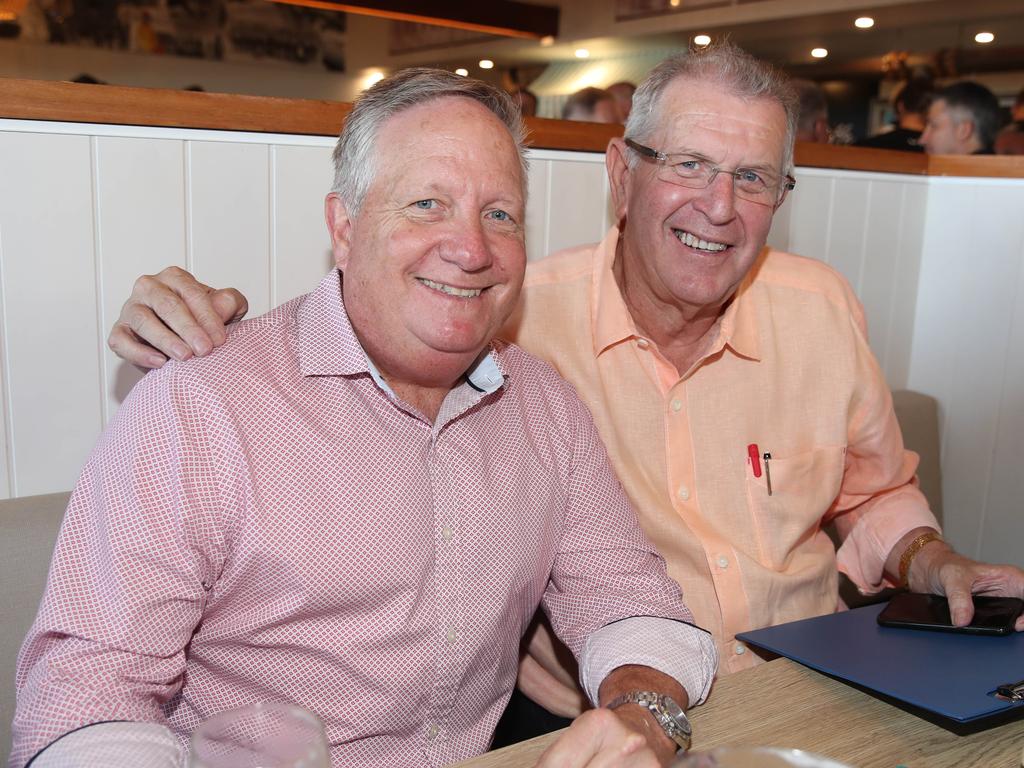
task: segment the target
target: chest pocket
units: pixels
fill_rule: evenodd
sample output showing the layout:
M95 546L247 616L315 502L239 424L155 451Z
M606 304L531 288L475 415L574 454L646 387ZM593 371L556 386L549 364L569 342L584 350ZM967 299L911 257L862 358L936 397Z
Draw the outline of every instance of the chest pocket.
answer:
M820 448L792 455L771 456L766 473L763 461L761 477L755 479L748 465L745 472L748 504L763 563L778 570L784 569L793 551L819 531L821 519L839 494L845 462L845 447L838 446ZM770 474L771 495L767 492Z

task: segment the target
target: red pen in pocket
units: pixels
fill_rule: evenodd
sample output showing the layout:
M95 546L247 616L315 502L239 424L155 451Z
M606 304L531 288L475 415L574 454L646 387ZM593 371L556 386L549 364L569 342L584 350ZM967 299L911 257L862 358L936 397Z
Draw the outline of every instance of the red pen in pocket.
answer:
M762 473L761 468L761 456L757 443L752 443L747 446L748 455L748 459L752 469L753 476L756 478L760 478Z

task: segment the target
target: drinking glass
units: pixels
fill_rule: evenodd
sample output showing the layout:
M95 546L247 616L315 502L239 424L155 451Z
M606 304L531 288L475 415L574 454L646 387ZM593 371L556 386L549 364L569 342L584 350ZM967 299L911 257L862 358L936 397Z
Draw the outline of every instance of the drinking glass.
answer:
M737 747L719 747L706 752L694 752L679 756L672 764L670 768L851 768L847 765L823 756L800 750L769 747Z
M201 724L192 734L189 768L330 768L326 738L322 723L315 715L296 705L281 703L258 703L253 705L220 713Z

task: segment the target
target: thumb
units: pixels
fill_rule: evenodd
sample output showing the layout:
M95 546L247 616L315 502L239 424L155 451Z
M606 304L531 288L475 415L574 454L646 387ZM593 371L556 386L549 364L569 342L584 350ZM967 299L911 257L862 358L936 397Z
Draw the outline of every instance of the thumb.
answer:
M231 288L213 290L210 295L211 304L218 315L225 324L239 320L248 312L248 305L246 299L238 290Z

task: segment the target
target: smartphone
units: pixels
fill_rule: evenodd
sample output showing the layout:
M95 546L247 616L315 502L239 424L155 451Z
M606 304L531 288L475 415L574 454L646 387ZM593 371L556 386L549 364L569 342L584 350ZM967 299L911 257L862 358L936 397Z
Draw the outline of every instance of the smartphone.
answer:
M1024 610L1024 600L1010 597L996 597L975 595L973 599L975 612L971 623L964 627L956 627L952 625L947 597L930 594L904 592L895 595L877 617L878 623L883 626L988 635L1008 635L1013 632L1016 619Z

